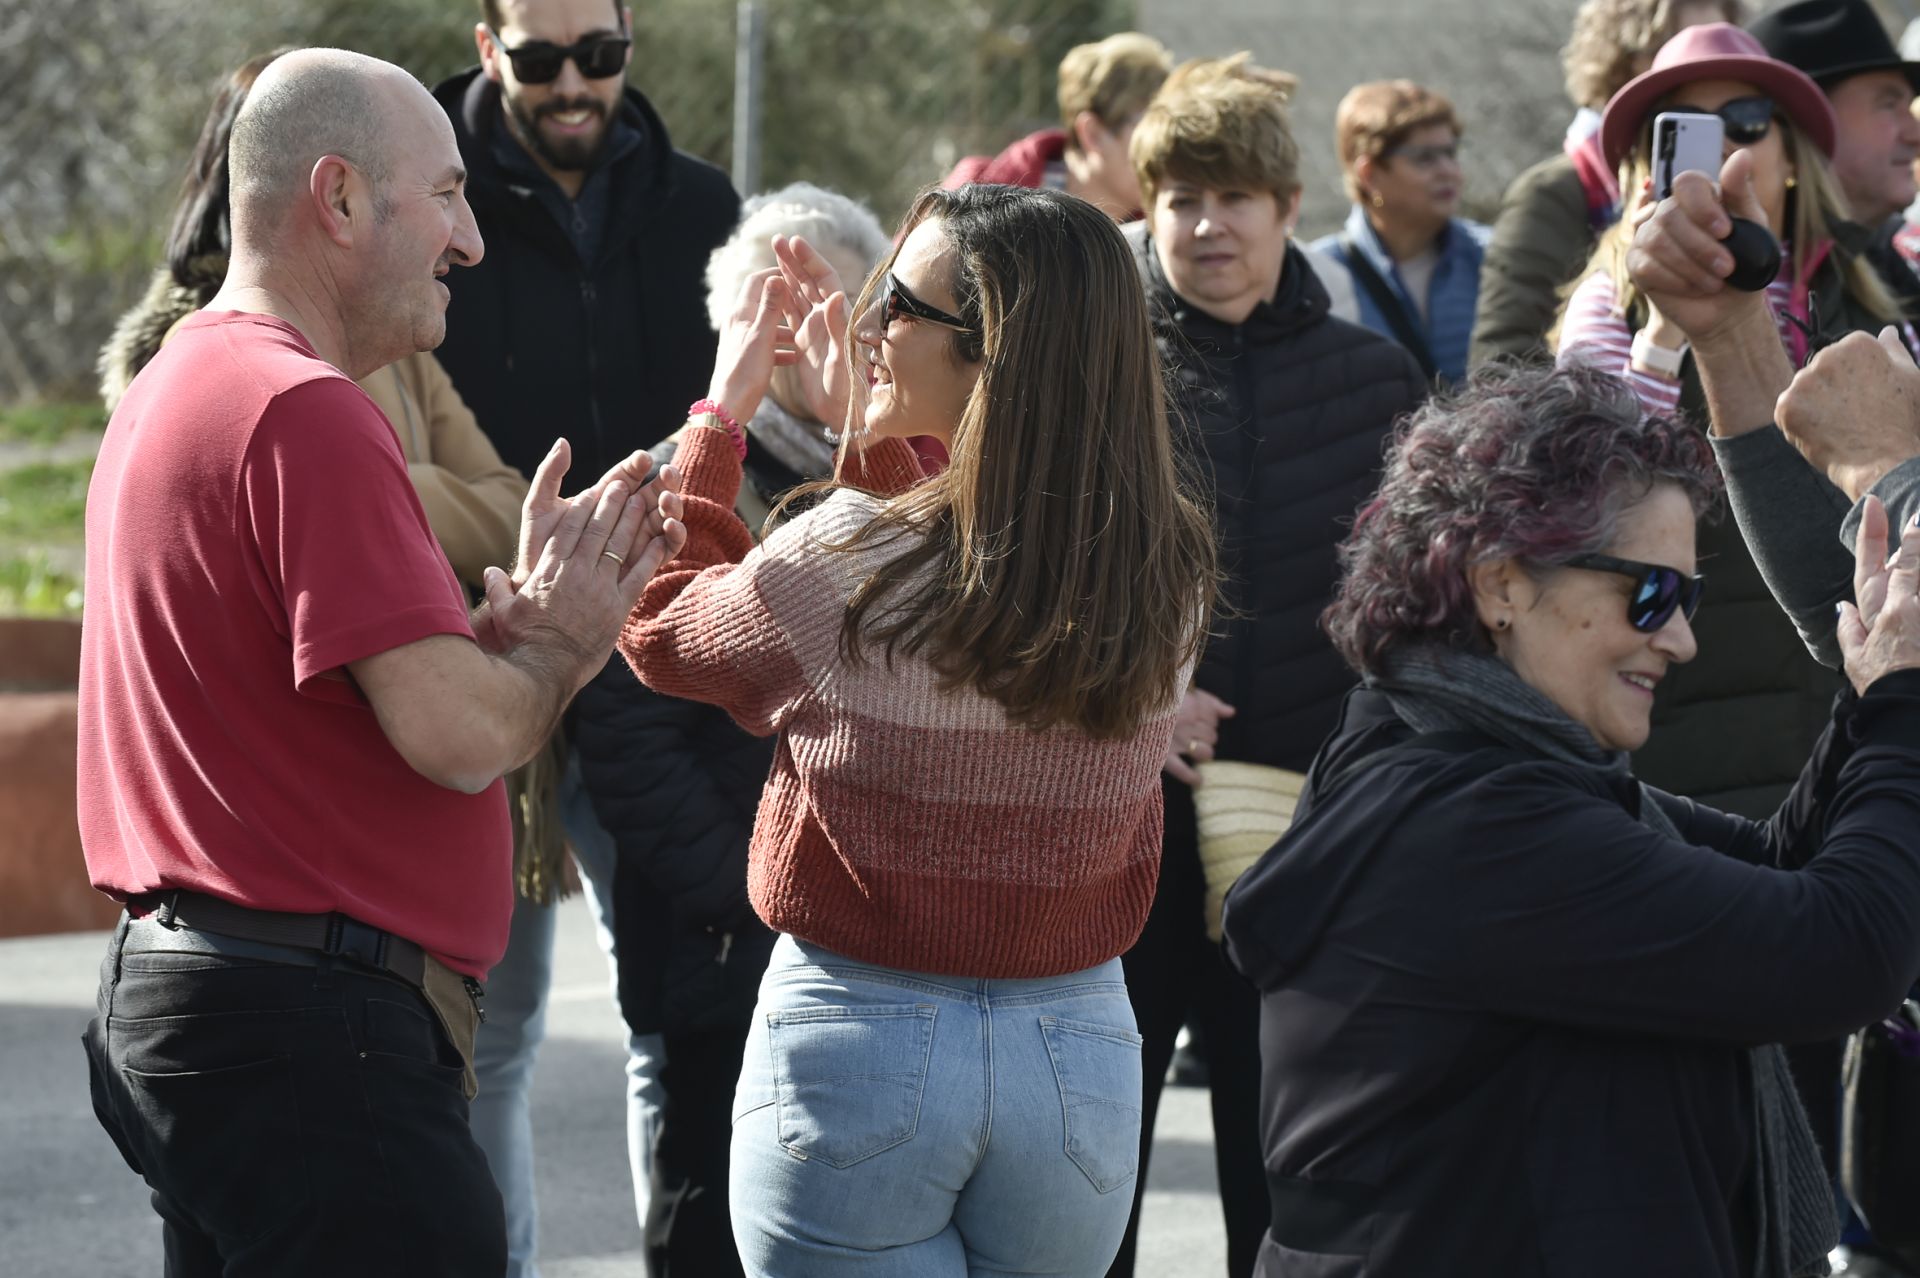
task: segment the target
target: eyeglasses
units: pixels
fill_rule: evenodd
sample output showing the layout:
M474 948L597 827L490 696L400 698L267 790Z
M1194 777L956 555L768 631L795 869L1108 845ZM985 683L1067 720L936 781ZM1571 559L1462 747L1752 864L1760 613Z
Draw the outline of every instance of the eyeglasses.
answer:
M1404 159L1415 168L1430 169L1443 162L1458 163L1459 143L1455 142L1448 144L1408 145L1391 148L1382 158L1387 160Z
M626 36L602 33L588 36L570 45L562 46L543 41L530 41L516 48L508 48L492 28L487 27L490 37L511 62L516 80L524 84L548 84L559 77L567 60L572 59L583 77L589 79L603 79L622 74L631 40Z
M1695 616L1704 591L1705 579L1701 576L1688 577L1675 568L1597 554L1584 554L1566 561L1568 566L1617 574L1635 580L1637 585L1627 604L1627 618L1632 628L1645 633L1655 633L1666 625L1676 610L1681 610L1689 621Z
M1709 111L1695 106L1679 103L1664 108L1668 112L1716 115L1722 120L1726 139L1738 145L1751 145L1764 139L1770 130L1775 112L1775 105L1769 97L1755 95L1728 100L1715 110Z
M968 335L974 335L977 330L959 317L925 303L913 295L892 272L885 274L881 298L881 305L885 323L890 324L897 319L929 323Z

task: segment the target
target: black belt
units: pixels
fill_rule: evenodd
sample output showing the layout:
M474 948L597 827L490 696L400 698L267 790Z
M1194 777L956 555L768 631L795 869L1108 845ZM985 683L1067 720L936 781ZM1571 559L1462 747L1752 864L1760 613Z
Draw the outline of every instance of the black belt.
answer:
M418 988L425 987L426 952L415 943L340 914L300 914L250 909L216 897L175 889L128 899L127 910L132 917L150 917L162 927L208 933L308 952L316 963L323 957L337 957L390 973Z

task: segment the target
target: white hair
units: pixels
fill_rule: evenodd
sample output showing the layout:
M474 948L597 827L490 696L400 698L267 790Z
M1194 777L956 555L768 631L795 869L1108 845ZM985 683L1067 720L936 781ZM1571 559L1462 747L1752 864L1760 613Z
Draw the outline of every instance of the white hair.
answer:
M741 220L728 240L712 252L706 272L707 304L711 325L718 332L731 314L742 283L752 273L775 265L771 244L773 235L802 236L822 254L850 257L860 264L862 276L890 250L891 243L872 211L859 201L807 182L799 182L752 197L743 204ZM842 280L849 293L858 289L863 280Z

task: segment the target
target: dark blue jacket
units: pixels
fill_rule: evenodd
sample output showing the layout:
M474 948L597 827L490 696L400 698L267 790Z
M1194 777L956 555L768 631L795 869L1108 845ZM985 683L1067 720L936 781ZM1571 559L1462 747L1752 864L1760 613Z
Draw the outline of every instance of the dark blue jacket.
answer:
M1228 898L1224 936L1232 962L1262 990L1262 1126L1274 1215L1257 1271L1266 1278L1422 1278L1473 1273L1515 1278L1616 1278L1627 1273L1747 1278L1753 1240L1750 1045L1835 1038L1896 1008L1920 964L1920 672L1902 671L1836 701L1834 720L1781 811L1762 825L1662 794L1683 843L1639 821L1640 786L1498 747L1474 751L1420 749L1378 693L1356 691L1312 769L1293 829L1240 880ZM1366 767L1354 761L1399 746Z

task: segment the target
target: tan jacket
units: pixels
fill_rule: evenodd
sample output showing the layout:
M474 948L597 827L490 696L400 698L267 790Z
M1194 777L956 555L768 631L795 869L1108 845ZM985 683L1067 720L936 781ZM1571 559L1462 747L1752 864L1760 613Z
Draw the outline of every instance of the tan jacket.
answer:
M478 586L483 568L491 565L511 569L528 481L502 460L432 353L418 353L381 369L358 382L391 422L409 466L409 473L432 530L462 582Z
M420 352L379 370L359 382L393 426L430 526L461 582L477 587L485 566L511 568L527 481L515 469L505 464L433 355ZM176 283L164 267L156 272L143 300L122 317L100 356L101 394L110 414L132 379L225 275L225 261L210 260L206 268L209 283L202 293Z

